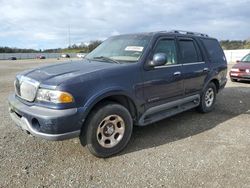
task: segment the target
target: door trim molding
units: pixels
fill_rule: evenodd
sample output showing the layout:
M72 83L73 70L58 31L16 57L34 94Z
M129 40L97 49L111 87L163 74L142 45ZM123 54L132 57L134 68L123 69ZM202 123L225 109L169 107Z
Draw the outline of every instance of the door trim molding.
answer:
M154 67L154 69L158 69L170 67L178 67L183 65L181 64L174 64L172 65L166 65Z
M171 116L186 110L190 109L199 105L200 99L200 94L196 94L196 95L189 96L184 98L173 101L159 105L152 107L145 111L139 120L139 125L141 126L149 124ZM145 122L145 118L146 120L147 116L151 116L150 115L154 116L155 113L158 117L149 122ZM184 105L182 109L182 105L192 102L191 103L193 102L193 105L189 105L186 109ZM170 112L166 112L165 114L163 112L167 110L170 110ZM157 114L156 113L162 113L164 114ZM171 109L173 109L172 113L171 110Z
M180 64L166 65L154 67L154 69L159 69L171 67L173 67L186 66L190 65L205 64L205 62L204 61L200 62L196 62L190 63Z
M201 64L205 64L205 62L192 62L194 63L189 63L181 64L185 66L192 65Z

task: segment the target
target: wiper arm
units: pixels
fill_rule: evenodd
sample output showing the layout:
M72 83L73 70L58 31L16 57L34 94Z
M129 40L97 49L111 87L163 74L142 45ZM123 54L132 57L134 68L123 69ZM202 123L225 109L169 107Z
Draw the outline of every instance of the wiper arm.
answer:
M95 59L100 59L104 60L118 64L120 64L120 62L108 57L104 56L99 56L92 58Z

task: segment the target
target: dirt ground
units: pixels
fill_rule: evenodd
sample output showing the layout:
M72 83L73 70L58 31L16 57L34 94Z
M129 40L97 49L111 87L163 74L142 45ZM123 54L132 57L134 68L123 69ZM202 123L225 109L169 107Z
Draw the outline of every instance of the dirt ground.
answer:
M81 146L78 138L59 142L48 141L30 136L19 130L9 118L7 96L14 91L13 82L16 73L26 69L53 63L59 60L33 60L11 61L0 61L0 169L0 187L126 187L250 187L250 83L233 83L229 80L225 89L218 95L215 110L207 114L201 114L193 110L188 111L145 127L135 127L132 138L127 148L116 156L106 159L99 159L90 154L87 149Z

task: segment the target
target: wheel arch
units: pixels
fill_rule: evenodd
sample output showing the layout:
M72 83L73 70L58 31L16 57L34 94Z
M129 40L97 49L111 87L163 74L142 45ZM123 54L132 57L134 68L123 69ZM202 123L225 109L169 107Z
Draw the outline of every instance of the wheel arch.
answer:
M218 93L220 88L220 84L218 79L217 78L213 78L207 82L203 88L203 92L205 90L209 83L214 83L214 84L216 87L216 93Z
M86 132L88 127L86 126L85 126L89 116L90 116L92 111L97 107L109 102L114 102L120 104L126 108L127 108L130 113L132 117L133 122L135 122L136 121L138 117L138 112L137 114L138 107L132 99L133 98L126 93L126 92L119 90L113 91L115 90L111 90L107 91L106 89L106 92L103 92L98 95L93 96L84 105L85 109L84 117L82 117L83 121L83 124L82 124L80 140L82 145L86 145Z
M88 116L95 107L102 105L109 102L114 102L119 104L127 108L130 113L132 117L133 121L136 121L138 117L138 106L133 99L133 97L128 94L124 91L120 90L112 90L103 92L97 96L87 101L85 105L86 113L86 117L83 118L87 120Z
M208 83L212 83L211 82L215 84L216 88L216 92L218 93L220 87L219 80L215 78L213 79Z

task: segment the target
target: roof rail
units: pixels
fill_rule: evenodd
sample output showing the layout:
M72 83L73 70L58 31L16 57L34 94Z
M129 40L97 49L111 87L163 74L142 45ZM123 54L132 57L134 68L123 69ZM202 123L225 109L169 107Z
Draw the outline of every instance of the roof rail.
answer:
M191 35L195 35L205 37L209 37L207 34L195 32L186 31L180 30L171 30L170 33L186 34Z

